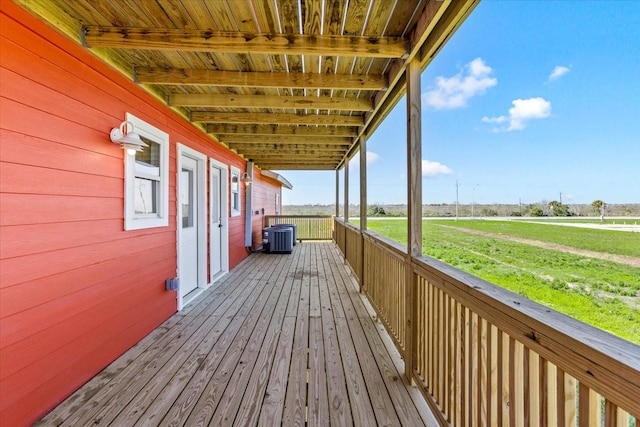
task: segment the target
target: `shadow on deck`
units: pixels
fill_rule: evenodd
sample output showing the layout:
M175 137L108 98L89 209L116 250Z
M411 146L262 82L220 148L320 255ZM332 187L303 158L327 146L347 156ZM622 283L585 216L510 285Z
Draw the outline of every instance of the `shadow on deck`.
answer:
M419 392L405 383L402 363L380 324L359 293L334 244L308 242L296 246L290 255L254 254L183 310L172 317L43 418L41 425L180 425L301 426L394 425L417 426L436 424Z

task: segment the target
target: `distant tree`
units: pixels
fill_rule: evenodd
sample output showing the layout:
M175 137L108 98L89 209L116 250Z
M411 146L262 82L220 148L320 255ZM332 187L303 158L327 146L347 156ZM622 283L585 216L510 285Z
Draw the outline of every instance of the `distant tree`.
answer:
M518 211L511 211L509 214L509 216L514 217L522 217L522 213Z
M604 219L606 204L601 200L594 200L591 205L596 212L599 213L601 222L605 220Z
M386 212L384 208L380 206L376 205L371 206L369 213L372 216L385 216L386 214Z
M569 211L569 206L557 201L552 201L548 203L548 205L552 216L569 216L571 215Z
M541 208L536 206L532 206L530 209L529 214L530 216L535 217L540 217L544 216L544 212Z
M498 212L497 211L493 209L483 208L482 211L481 210L483 216L490 217L494 217L498 216Z
M591 205L595 212L599 214L601 213L602 209L605 204L603 201L598 199L592 202Z

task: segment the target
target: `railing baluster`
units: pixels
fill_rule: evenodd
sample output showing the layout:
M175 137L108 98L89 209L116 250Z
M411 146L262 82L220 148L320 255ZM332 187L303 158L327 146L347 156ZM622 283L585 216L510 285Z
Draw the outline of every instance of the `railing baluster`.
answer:
M549 386L548 381L548 364L546 360L542 357L538 357L538 404L539 421L542 425L548 423L548 403L547 399Z
M582 383L579 383L578 392L579 393L578 400L578 419L579 427L589 427L590 423L591 410L590 406L591 404L590 391L588 387Z

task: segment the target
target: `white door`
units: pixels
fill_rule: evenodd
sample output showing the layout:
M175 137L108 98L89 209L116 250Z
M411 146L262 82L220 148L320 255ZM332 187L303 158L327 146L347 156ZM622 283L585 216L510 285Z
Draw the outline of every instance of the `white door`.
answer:
M198 192L198 162L194 159L183 155L181 159L181 168L179 181L179 194L181 217L179 224L181 228L180 233L180 263L179 267L180 287L180 293L183 298L198 287L199 281L199 273L198 262L200 258L198 251L199 247L198 242L199 234L198 205L199 201Z
M210 262L211 276L216 278L223 270L223 258L224 250L222 246L222 229L224 225L223 220L223 201L222 197L223 193L222 188L223 181L221 175L221 170L217 167L211 167L210 180L211 202L210 232L211 246L211 260Z

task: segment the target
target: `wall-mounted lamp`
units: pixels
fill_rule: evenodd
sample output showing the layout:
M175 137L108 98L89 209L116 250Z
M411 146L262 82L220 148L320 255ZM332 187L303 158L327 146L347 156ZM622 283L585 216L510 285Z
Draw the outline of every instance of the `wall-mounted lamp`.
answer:
M135 155L136 152L143 151L144 147L148 147L148 144L142 141L139 135L135 133L133 123L127 121L123 121L118 128L113 128L110 132L110 138L113 143L120 144L121 148L126 150L127 154L131 155ZM131 131L127 131L128 125L130 125Z
M252 178L245 172L242 177L241 180L246 186L250 185L252 182Z

